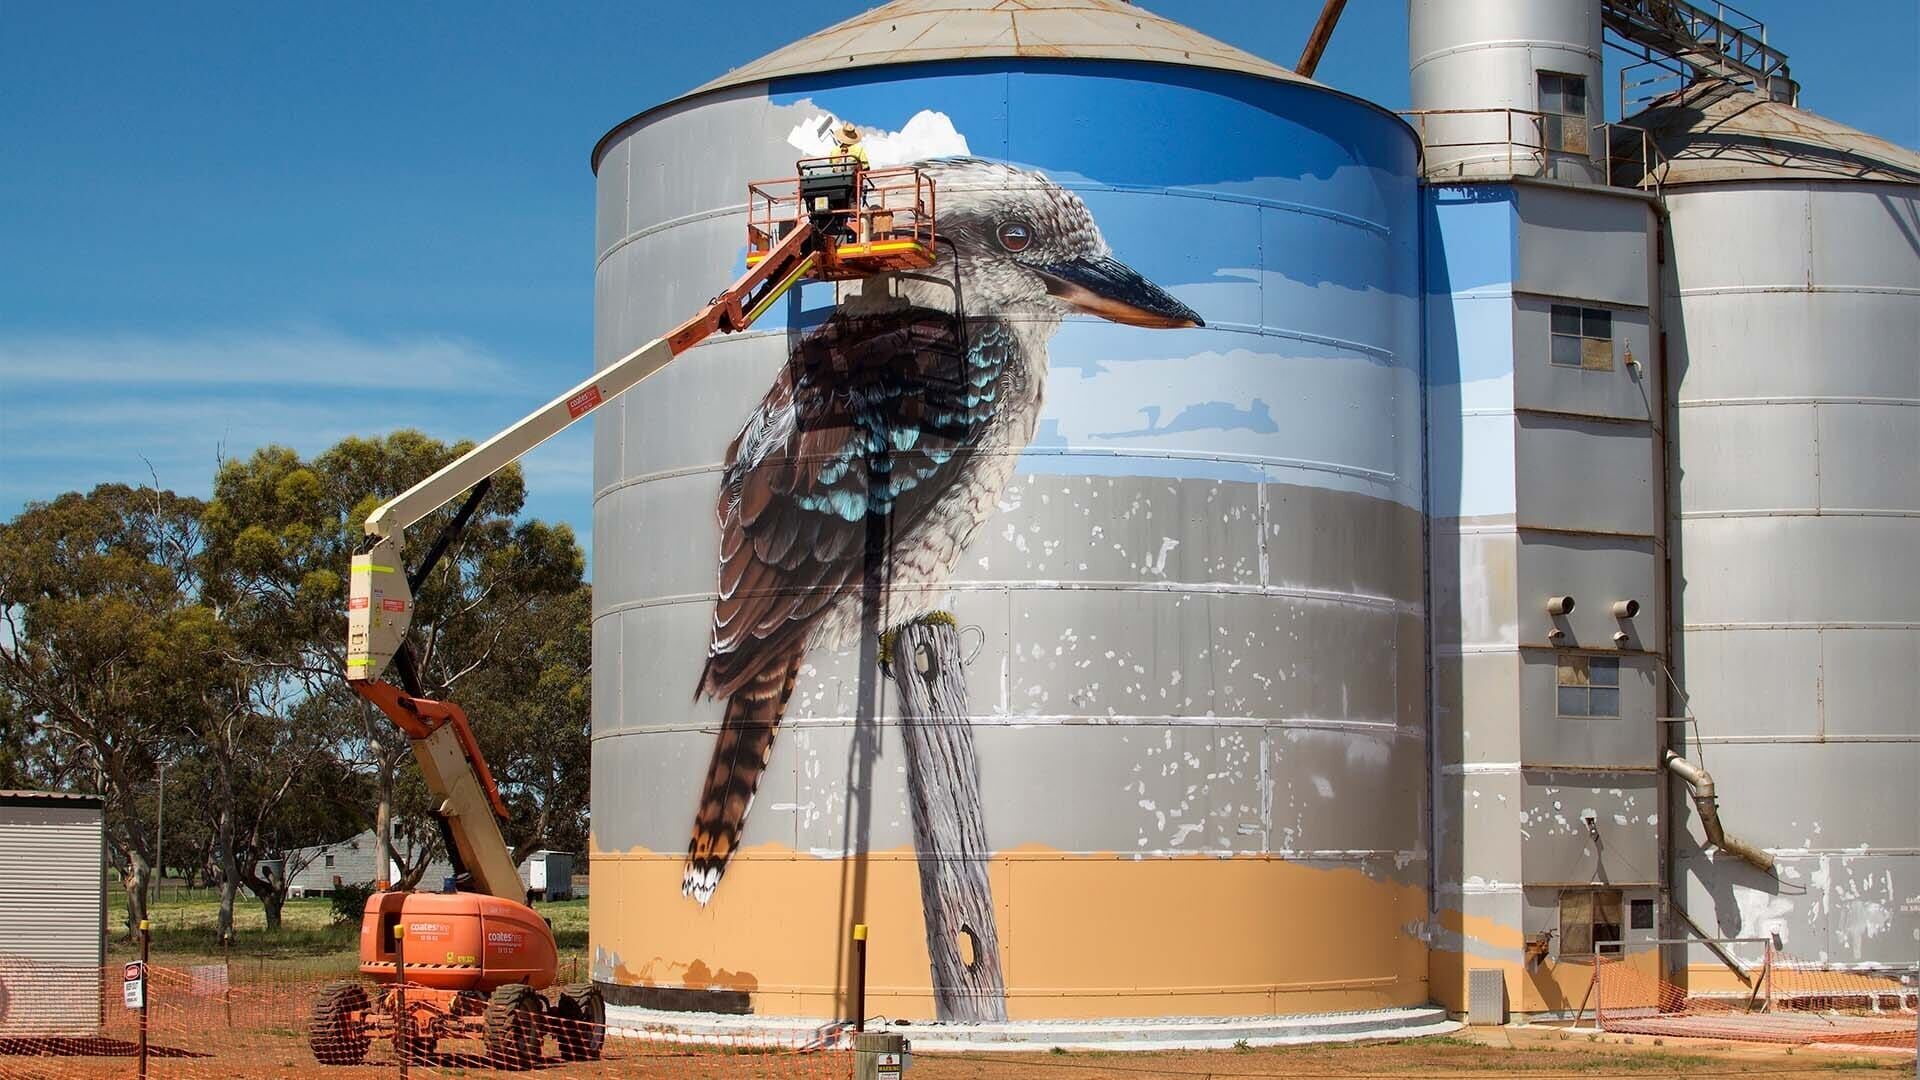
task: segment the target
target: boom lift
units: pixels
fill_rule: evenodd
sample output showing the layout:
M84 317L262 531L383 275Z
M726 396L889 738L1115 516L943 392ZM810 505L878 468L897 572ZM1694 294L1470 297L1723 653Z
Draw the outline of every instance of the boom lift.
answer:
M565 1060L598 1058L606 1026L604 1002L592 983L562 986L551 1001L541 994L555 983L557 950L550 927L531 907L499 825L508 813L464 712L458 705L426 696L407 637L416 591L477 509L495 473L714 334L744 331L793 286L805 280L837 280L932 265L935 257L935 199L932 180L915 167L868 170L843 157L799 161L798 176L749 185L747 271L692 318L592 375L372 512L365 522L367 550L351 559L346 667L349 684L405 732L432 797L461 892L444 895L383 889L369 897L362 916L360 973L368 982L333 983L315 999L309 1046L321 1064L353 1064L363 1060L373 1038L389 1038L403 1059L431 1055L441 1038L480 1037L496 1067L521 1068L539 1061L548 1034ZM404 530L463 495L467 498L413 571L404 571Z

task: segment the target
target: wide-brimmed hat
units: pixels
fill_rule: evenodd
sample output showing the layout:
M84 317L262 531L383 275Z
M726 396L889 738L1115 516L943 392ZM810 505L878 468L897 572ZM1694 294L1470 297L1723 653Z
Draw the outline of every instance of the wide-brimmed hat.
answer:
M831 134L835 141L843 146L850 145L860 140L860 135L855 125L851 122L842 122L833 129Z

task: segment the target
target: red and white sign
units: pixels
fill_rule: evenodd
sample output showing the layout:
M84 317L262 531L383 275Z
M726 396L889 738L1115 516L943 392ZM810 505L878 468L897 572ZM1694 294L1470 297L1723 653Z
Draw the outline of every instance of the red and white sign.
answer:
M381 601L381 609L386 612L404 612L406 608L405 600L393 598L383 598Z
M144 990L144 964L137 961L123 965L123 998L126 1009L141 1009L145 1004Z
M569 398L566 403L570 418L576 419L602 404L603 398L597 385L592 385Z
M357 596L355 597L350 597L348 606L350 610L361 610L366 609L369 605L369 598L364 596Z

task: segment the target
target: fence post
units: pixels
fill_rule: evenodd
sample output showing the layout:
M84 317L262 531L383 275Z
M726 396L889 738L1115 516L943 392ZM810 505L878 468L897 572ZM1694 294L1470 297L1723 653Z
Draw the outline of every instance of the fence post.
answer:
M410 1021L406 1007L404 957L404 941L405 919L403 914L393 927L396 979L395 983L394 1020L392 1043L398 1063L398 1075L403 1080L409 1076L410 1038Z
M232 1001L233 997L231 967L231 948L232 932L230 928L222 934L223 948L223 996L226 1025L230 1031L233 1026Z
M865 995L867 967L867 950L868 928L865 923L855 925L852 932L855 952L854 974L855 982L853 1001L853 1024L855 1033L864 1032Z
M139 1013L138 1059L138 1080L147 1080L149 1051L149 1009L153 992L153 981L150 974L150 920L142 918L138 925L141 938L141 1003Z

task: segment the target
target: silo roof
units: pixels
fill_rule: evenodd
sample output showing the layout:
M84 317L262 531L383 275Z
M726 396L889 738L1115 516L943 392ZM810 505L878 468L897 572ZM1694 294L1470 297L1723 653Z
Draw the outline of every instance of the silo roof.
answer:
M1650 107L1623 123L1648 130L1662 161L1653 172L1663 186L1708 182L1774 179L1844 179L1920 183L1920 153L1750 90L1705 81L1656 100ZM1637 151L1631 155L1637 172Z
M1311 82L1293 71L1121 0L893 0L779 49L697 88L694 93L779 77L883 65L959 59L1017 57L1136 60L1215 68L1287 81Z
M1294 71L1122 0L893 0L784 46L614 127L593 150L592 165L597 169L601 151L613 137L654 111L711 91L778 78L891 65L992 58L1082 59L1134 61L1214 69L1310 86L1324 87Z

